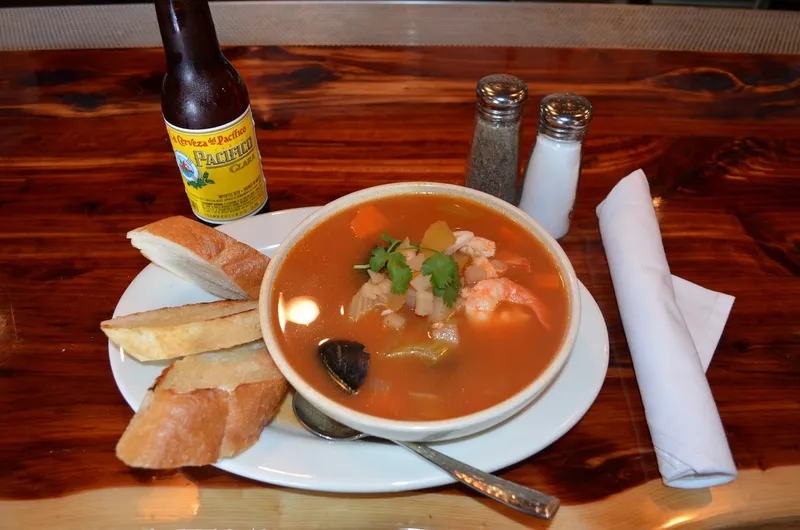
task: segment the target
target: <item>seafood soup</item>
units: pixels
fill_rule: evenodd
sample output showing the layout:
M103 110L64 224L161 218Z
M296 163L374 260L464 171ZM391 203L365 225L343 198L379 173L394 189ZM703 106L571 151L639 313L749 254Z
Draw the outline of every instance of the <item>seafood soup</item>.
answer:
M546 247L512 220L472 200L450 196L419 194L387 197L342 210L312 229L290 249L274 278L271 325L289 363L312 387L336 402L363 413L394 420L419 421L448 419L474 413L506 400L533 382L555 357L568 328L569 310L566 282Z

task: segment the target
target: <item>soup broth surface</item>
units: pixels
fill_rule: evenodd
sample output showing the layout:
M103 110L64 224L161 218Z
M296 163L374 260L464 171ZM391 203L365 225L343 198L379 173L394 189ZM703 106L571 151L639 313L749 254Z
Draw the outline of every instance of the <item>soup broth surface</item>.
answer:
M380 199L371 203L381 215L381 226L368 227L376 232L358 238L353 221L362 205L344 210L315 227L292 248L278 271L273 286L272 325L290 364L309 384L328 397L355 410L380 417L407 421L444 419L471 414L501 402L529 385L553 360L569 324L566 286L548 249L512 221L485 206L469 200L435 195L409 195ZM383 232L394 238L420 242L429 227L441 220L453 231L467 231L496 243L495 265L508 267L499 275L511 280L537 298L543 318L527 305L503 301L483 320L470 319L462 307L445 322L457 327L458 345L451 344L435 362L415 355L391 357L387 355L409 345L431 343L431 317L419 316L405 305L395 313L405 320L401 330L386 326L380 306L354 321L349 312L351 301L370 277L367 271L353 266L368 263L374 247L389 245L380 237ZM356 394L349 393L333 380L318 356L318 347L323 341L344 338L364 344L371 357L366 379ZM279 318L279 303L285 318Z

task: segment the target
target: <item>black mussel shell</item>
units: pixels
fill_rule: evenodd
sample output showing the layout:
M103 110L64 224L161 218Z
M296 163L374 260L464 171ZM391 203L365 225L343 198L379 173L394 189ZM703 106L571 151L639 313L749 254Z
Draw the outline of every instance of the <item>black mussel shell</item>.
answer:
M370 354L365 350L365 346L355 341L343 340L328 340L319 346L318 353L323 364L334 380L346 391L352 394L356 394L366 378L370 362Z

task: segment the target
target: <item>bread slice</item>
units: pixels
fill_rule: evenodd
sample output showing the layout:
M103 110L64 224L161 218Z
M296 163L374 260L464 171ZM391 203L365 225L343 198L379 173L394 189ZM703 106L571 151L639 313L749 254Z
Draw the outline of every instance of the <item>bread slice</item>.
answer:
M139 249L150 261L191 282L212 294L225 299L258 299L262 278L269 262L268 258L255 249L217 230L182 216L172 216L130 231L127 235L133 246Z
M164 308L118 317L100 323L101 330L127 354L143 362L173 358L228 348L262 339L257 301L251 300L224 300L220 301Z
M255 444L264 428L276 414L287 392L288 384L272 360L263 342L256 342L223 351L201 354L177 360L162 372L118 442L116 449L117 457L129 466L141 468L162 469L213 464L220 459L234 456Z

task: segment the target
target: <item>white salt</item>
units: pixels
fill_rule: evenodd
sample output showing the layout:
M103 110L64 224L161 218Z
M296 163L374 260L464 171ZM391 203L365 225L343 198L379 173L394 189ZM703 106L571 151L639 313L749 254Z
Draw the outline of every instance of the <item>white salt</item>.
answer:
M558 141L539 133L529 161L523 184L519 207L539 223L553 238L558 239L566 235L570 227L571 213L574 205L580 169L582 143L578 141Z

